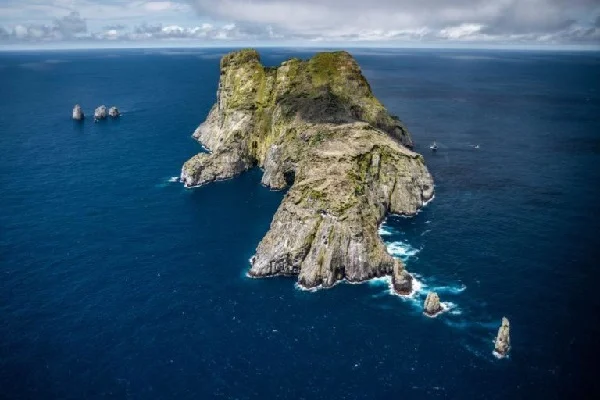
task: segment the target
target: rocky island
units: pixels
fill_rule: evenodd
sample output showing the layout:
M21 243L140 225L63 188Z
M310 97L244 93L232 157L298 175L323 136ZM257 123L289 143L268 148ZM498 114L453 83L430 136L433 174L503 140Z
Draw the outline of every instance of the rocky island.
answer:
M436 316L444 310L441 304L439 296L436 292L429 292L424 303L424 311L425 315L432 317Z
M73 109L72 114L72 119L78 121L82 121L84 118L84 114L80 105L78 104L76 104Z
M97 107L94 112L94 118L97 122L97 120L106 119L107 117L107 109L105 105L100 105L102 106Z
M119 109L115 106L113 106L109 109L108 114L112 119L117 118L121 115Z
M180 178L187 188L229 178L256 166L263 169L262 184L273 189L289 188L273 219L269 230L259 244L251 260L250 277L264 277L278 275L297 276L299 285L306 288L329 287L341 280L357 282L383 276L391 276L394 289L398 294L411 294L412 278L401 262L390 255L378 233L378 226L388 214L414 215L433 195L434 184L421 155L412 151L413 143L409 133L397 117L391 115L374 96L356 61L348 52L318 53L309 60L291 59L276 67L264 67L256 50L242 50L225 55L220 62L220 79L216 102L204 123L192 135L208 150L193 157L183 165Z
M508 353L510 349L510 325L509 320L505 317L503 317L495 342L495 347L494 352L500 357L505 357Z

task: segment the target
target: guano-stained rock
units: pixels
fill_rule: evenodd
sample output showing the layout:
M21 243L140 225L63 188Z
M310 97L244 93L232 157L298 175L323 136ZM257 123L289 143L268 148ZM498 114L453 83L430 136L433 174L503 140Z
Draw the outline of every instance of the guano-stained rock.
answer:
M117 107L113 106L109 109L108 114L111 118L117 118L120 116L120 112Z
M105 119L107 116L107 109L105 105L102 105L95 109L94 114L94 119L97 120Z
M506 356L510 349L510 327L509 320L505 317L503 317L501 326L499 329L495 343L495 352L500 356Z
M84 118L84 114L80 105L78 104L76 105L75 105L72 111L72 119L78 121L82 121Z
M274 69L262 66L256 50L242 50L223 56L220 65L221 73L216 102L204 123L192 135L209 151L193 157L182 166L181 181L188 187L202 185L213 181L227 179L256 166L263 168L262 185L275 189L289 188L273 219L269 230L259 244L252 259L249 276L295 275L303 287L330 286L343 279L356 282L391 274L395 290L402 294L411 294L413 277L405 271L402 262L389 255L378 233L378 226L388 213L414 215L433 195L433 183L422 156L412 151L412 141L407 130L397 118L390 115L374 96L356 61L347 52L319 53L309 60L290 59Z

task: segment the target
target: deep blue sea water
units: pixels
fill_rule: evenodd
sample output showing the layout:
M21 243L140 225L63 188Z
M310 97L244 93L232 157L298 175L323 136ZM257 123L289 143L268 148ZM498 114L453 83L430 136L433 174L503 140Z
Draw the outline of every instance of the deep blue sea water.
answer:
M600 324L598 287L600 250L600 53L573 53L412 50L353 50L376 95L407 124L436 181L436 199L414 218L389 218L381 231L392 253L403 258L423 286L413 300L390 295L385 281L346 285L311 293L297 290L292 279L278 278L255 280L245 277L249 259L268 226L283 194L260 187L261 171L189 191L168 179L179 174L182 163L201 148L189 135L204 118L215 99L222 50L208 50L112 50L0 54L0 397L10 399L79 399L88 398L167 399L426 399L584 398L599 388L596 375ZM120 121L73 123L69 117L74 103L80 103L89 117L98 104L118 105L124 113ZM503 315L512 323L512 350L508 359L498 360L492 354L493 340ZM423 316L419 306L427 290L434 288L452 309L434 320ZM265 64L273 65L290 56L309 57L310 50L272 49L261 51ZM435 139L441 147L436 154L429 153L428 144Z

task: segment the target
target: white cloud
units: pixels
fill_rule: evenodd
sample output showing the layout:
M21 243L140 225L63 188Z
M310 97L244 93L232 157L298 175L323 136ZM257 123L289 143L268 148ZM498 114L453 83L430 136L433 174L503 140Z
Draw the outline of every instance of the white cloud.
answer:
M22 25L18 25L14 28L13 33L13 34L16 38L20 39L24 39L28 36L28 32L29 32L28 28Z
M82 19L78 12L71 12L66 16L56 19L50 25L40 24L18 24L11 30L3 28L9 34L1 36L6 40L14 39L21 40L46 41L57 40L63 40L74 39L85 36L87 29L86 21Z
M181 4L169 1L149 1L141 4L141 7L145 10L152 12L162 12L170 10L181 10L187 8L187 7Z
M483 39L503 40L517 35L521 38L528 34L534 40L549 34L555 35L577 25L579 19L589 19L590 14L600 15L600 3L596 0L393 0L227 0L216 1L211 0L189 0L199 14L242 23L262 25L268 24L290 36L295 36L323 40L335 40L341 38L349 38L355 40L428 40L432 38L447 40Z
M245 40L259 43L306 42L336 43L340 42L395 43L413 42L558 43L587 43L600 46L600 3L595 0L315 0L41 0L0 0L0 41L5 42L35 42L93 40L147 41L168 40L196 40L200 42Z
M448 39L453 40L458 40L472 37L481 31L484 25L480 24L469 23L465 23L458 26L449 27L441 30L438 35L439 37Z

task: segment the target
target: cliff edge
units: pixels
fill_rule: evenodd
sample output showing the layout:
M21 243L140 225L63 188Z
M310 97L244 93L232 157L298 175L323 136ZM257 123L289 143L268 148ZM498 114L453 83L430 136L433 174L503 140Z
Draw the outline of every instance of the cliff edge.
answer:
M242 50L225 55L220 62L220 79L216 102L204 123L193 134L209 152L195 155L182 166L181 180L187 188L232 177L255 166L263 168L262 184L273 189L289 188L252 260L249 275L256 277L279 275L297 275L299 284L305 287L330 286L339 280L360 281L391 274L396 292L410 294L412 279L400 262L389 255L378 233L378 226L388 213L412 215L433 196L433 183L422 156L412 151L412 138L397 117L391 116L374 96L356 61L346 52L319 53L309 60L291 59L274 68L264 67L256 50Z

